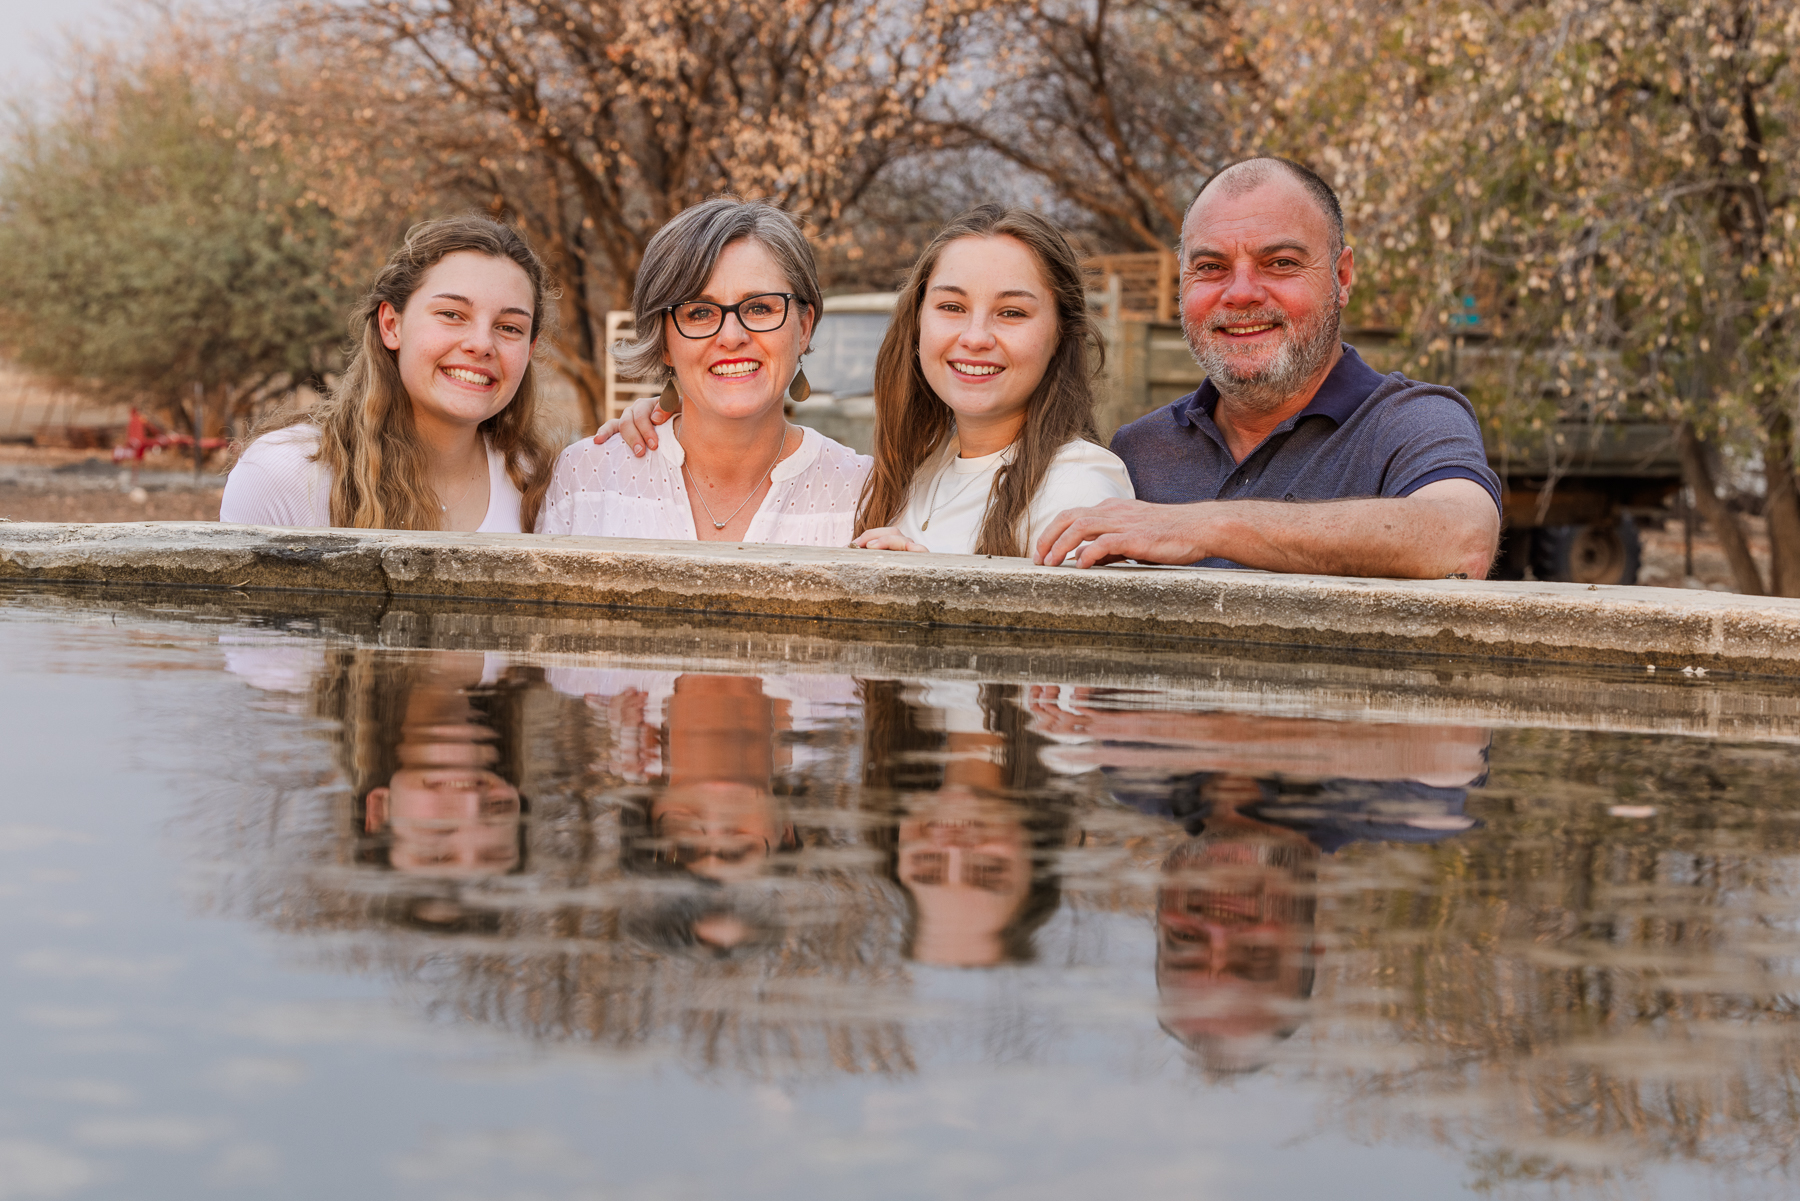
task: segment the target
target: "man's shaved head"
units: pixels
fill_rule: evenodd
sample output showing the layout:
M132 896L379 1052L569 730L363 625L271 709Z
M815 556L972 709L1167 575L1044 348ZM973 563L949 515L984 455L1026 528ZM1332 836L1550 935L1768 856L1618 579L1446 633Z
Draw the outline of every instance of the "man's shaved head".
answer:
M1332 235L1331 255L1334 260L1345 244L1344 222L1341 205L1335 192L1323 178L1300 163L1278 156L1257 156L1231 164L1212 175L1202 187L1189 208L1189 214L1208 191L1217 188L1230 198L1251 192L1282 172L1299 183L1315 203L1325 218Z

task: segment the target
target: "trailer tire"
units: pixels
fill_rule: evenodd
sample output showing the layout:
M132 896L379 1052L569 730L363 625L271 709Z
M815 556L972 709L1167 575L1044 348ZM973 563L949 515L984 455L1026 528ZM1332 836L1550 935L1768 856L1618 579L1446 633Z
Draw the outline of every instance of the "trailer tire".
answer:
M1596 584L1636 584L1640 565L1641 547L1637 526L1629 515L1621 514L1614 523L1544 527L1533 531L1531 542L1531 565L1534 576L1540 580Z

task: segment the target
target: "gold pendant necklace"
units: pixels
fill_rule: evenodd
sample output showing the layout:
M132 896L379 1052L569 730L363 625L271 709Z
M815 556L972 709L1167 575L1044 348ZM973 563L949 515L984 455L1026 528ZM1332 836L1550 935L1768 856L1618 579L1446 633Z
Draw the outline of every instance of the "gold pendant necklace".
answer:
M701 503L704 511L716 530L722 530L738 515L762 486L763 478L772 475L773 469L779 462L785 447L788 429L784 423L781 439L778 445L776 455L769 467L757 481L742 502L723 520L718 520L711 510L687 466L685 452L683 457L682 470L684 476L693 486L693 494ZM679 442L679 430L675 434Z

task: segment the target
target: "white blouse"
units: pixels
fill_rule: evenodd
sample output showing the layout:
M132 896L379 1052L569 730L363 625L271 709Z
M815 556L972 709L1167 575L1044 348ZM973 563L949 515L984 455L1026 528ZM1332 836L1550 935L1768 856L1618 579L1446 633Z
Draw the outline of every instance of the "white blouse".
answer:
M905 510L893 525L906 537L938 553L973 554L986 515L995 476L1015 453L1016 444L990 455L967 459L958 457L960 446L954 432L937 454L923 464L915 475ZM1058 514L1067 509L1091 506L1109 498L1134 499L1134 490L1123 460L1104 448L1081 439L1059 448L1021 522L1022 545L1026 556L1032 555L1036 541Z
M229 473L222 499L220 517L221 522L283 527L330 528L331 472L315 459L321 432L316 425L303 422L264 434L248 447ZM504 455L489 444L487 451L489 474L489 506L477 532L522 533L521 512L522 494L506 471Z
M686 455L672 427L664 427L657 447L638 459L621 437L597 445L587 437L565 448L557 460L537 533L671 540L698 540L682 470ZM773 468L771 486L748 526L742 542L816 546L847 546L852 536L857 503L873 460L803 426L800 448Z

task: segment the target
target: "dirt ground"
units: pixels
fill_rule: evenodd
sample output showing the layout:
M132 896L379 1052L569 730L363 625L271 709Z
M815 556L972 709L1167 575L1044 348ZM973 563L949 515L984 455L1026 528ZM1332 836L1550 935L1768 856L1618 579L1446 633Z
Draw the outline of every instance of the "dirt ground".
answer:
M63 522L108 522L217 520L224 479L216 473L204 474L196 486L190 461L179 461L173 456L152 456L138 472L134 487L130 467L115 465L107 455L91 452L0 445L0 520Z
M93 452L0 446L0 520L66 522L208 521L217 519L224 478L216 474L205 475L196 487L190 462L171 455L151 456L139 472L135 491L129 468L115 465L107 456ZM1659 529L1649 522L1640 523L1642 550L1639 584L1735 592L1731 573L1717 541L1702 524L1693 538L1693 574L1687 572L1682 522L1671 518ZM1766 573L1768 558L1767 536L1760 518L1744 518L1754 554Z

